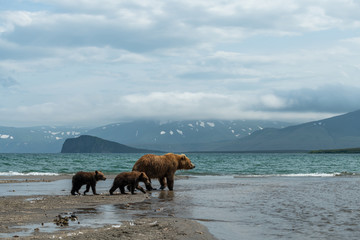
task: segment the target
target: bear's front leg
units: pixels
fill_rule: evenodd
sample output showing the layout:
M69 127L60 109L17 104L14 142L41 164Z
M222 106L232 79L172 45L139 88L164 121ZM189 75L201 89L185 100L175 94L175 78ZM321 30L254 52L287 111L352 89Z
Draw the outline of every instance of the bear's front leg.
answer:
M173 190L174 182L174 176L169 176L168 175L167 180L168 189L171 191Z
M144 193L146 193L146 191L139 185L137 185L136 188L137 189Z
M159 182L161 186L160 189L163 190L166 188L166 182L165 177L161 177L163 178L159 178Z
M96 193L96 183L92 183L94 184L91 184L92 191L94 195L100 195Z
M89 193L90 188L90 184L87 184L86 187L86 191L85 189L84 194L85 196L88 191Z

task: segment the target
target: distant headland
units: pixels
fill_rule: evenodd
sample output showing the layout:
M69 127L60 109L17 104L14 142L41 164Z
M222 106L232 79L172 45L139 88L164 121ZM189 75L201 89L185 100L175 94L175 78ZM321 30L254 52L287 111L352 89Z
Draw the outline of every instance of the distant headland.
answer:
M70 138L66 139L61 149L61 153L142 153L159 152L159 151L143 149L135 148L131 147L115 142L106 140L101 138L88 135L82 135L76 138Z

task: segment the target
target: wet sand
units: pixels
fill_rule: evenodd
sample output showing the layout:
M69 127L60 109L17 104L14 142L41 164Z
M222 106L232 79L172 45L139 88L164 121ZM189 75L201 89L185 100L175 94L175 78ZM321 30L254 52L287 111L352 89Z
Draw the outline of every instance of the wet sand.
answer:
M358 221L360 214L360 177L341 176L333 177L256 177L212 176L194 176L175 180L175 191L153 191L144 193L108 196L112 181L108 175L108 180L97 183L97 191L103 194L98 196L70 196L71 182L70 178L56 177L56 182L49 179L15 179L0 178L4 180L19 181L0 184L0 237L11 237L15 235L39 238L85 238L156 239L215 239L231 240L236 239L275 239L358 239L360 232ZM64 217L74 215L79 218L74 221L69 221L69 226L56 226L53 221L59 214ZM153 181L154 187L158 187L160 183Z
M148 194L137 193L133 195L129 194L122 195L116 194L111 196L107 193L101 190L102 194L94 196L91 193L86 196L73 196L69 195L70 189L65 189L69 191L60 192L59 195L39 195L35 193L30 193L23 195L12 195L9 190L3 191L0 200L0 238L10 238L19 237L23 239L46 239L50 238L77 239L99 238L104 239L216 239L208 231L206 227L193 220L171 216L163 217L143 216L127 221L117 221L113 223L109 222L100 225L96 223L96 217L92 223L91 217L99 206L116 205L128 206L145 201L152 197ZM15 190L17 185L26 184L32 186L50 183L54 181L58 182L65 179L68 183L71 176L6 176L0 177L0 182L4 186L8 186L13 185ZM62 217L69 217L72 215L77 218L73 221L69 219L69 226L57 226L54 221L59 215ZM114 176L108 176L107 185L111 184ZM87 219L82 218L85 214L78 214L81 209L86 212ZM68 187L69 186L61 186L60 189ZM80 190L84 191L84 187Z

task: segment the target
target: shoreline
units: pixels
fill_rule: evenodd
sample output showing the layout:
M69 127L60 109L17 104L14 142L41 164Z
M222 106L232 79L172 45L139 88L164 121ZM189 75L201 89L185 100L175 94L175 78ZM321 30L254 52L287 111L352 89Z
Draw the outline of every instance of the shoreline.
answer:
M133 206L146 200L151 198L151 194L147 193L126 194L122 195L118 193L111 196L107 193L102 193L99 195L92 195L91 191L87 196L73 196L66 192L64 195L39 195L35 193L33 195L1 196L0 203L3 207L0 211L0 238L10 238L19 237L23 239L46 239L51 238L82 239L92 238L113 239L119 238L126 239L217 239L210 234L207 228L198 222L193 220L169 216L153 217L155 216L128 216L129 219L124 221L118 220L113 222L95 223L91 223L92 215L100 213L92 210L104 206ZM0 176L0 183L14 185L25 183L31 185L40 185L61 180L67 180L71 179L72 175L58 175L56 176ZM57 226L54 222L58 215L65 216L76 215L78 218L75 222L63 227ZM115 175L107 175L108 181L111 182ZM82 215L82 211L88 212Z
M18 175L4 176L0 176L0 184L7 183L12 183L31 182L51 182L59 180L70 179L72 178L72 175L68 174L63 174L65 175Z
M5 183L12 183L31 182L51 182L60 180L71 179L73 175L74 174L60 174L58 175L9 175L11 176L0 175L0 184ZM106 177L110 179L111 178L112 179L117 175L106 175Z
M58 175L10 175L8 176L4 175L0 175L0 184L5 183L10 183L31 182L51 182L59 180L72 179L73 174L60 174ZM175 180L182 179L186 179L191 178L191 176L181 175L175 175ZM116 176L116 174L106 174L106 178L109 179L113 180Z

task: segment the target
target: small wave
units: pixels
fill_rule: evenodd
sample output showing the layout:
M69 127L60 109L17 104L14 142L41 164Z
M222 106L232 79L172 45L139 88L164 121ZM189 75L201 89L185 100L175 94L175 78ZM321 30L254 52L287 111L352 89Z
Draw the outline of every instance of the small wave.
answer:
M336 173L335 176L359 176L360 174L358 173L346 172L342 172L340 173Z
M331 177L338 176L339 173L297 173L295 174L274 174L256 175L239 175L233 176L236 178L253 178L272 177Z
M11 171L7 172L0 172L0 176L57 176L60 174L56 173L42 172L35 172L23 173Z
M336 175L338 173L300 173L298 174L280 174L277 176L292 177L332 177Z

